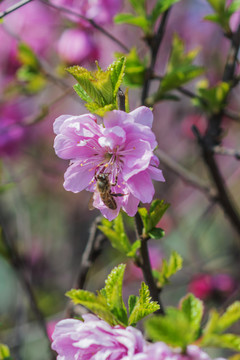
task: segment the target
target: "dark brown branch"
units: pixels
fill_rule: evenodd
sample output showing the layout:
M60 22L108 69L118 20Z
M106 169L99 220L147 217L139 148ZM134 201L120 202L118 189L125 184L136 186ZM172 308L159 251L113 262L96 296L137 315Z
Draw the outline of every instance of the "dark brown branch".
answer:
M159 306L160 304L160 309L155 313L158 313L163 315L165 314L163 305L160 297L161 289L158 288L155 281L153 277L150 261L147 243L148 239L142 236L143 226L143 224L140 216L137 211L135 217L135 221L137 237L141 240L141 246L140 250L141 256L141 261L137 264L141 269L143 273L144 278L149 288L150 294L152 298L152 300L158 302Z
M4 17L20 8L30 2L34 0L24 0L22 1L21 1L14 5L8 8L6 11L0 12L0 19L4 18Z
M41 0L43 3L57 10L62 11L71 15L73 15L87 22L93 26L96 29L102 33L110 39L121 47L124 51L128 53L130 51L125 44L121 42L118 38L115 37L110 33L96 23L95 21L84 16L71 10L71 9L61 6L56 5L46 0Z
M145 79L142 92L141 101L144 106L145 102L145 101L148 96L152 75L153 74L158 52L164 36L168 17L170 12L171 8L170 8L164 12L157 32L150 40L146 39L151 51L151 62L149 67L146 71L145 75Z

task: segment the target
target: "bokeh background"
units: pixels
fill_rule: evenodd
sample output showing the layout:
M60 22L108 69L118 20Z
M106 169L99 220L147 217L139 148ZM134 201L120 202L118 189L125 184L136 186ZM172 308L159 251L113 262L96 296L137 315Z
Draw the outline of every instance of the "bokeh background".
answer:
M53 146L54 137L52 126L56 117L62 114L78 115L88 112L72 88L74 81L64 68L70 65L78 64L90 70L95 68L95 59L104 70L116 57L117 52L125 53L124 49L100 29L105 29L130 49L135 46L142 61L148 63L150 56L141 31L132 25L114 25L113 18L119 11L132 12L127 0L104 0L88 1L52 0L50 4L43 1L34 0L3 18L0 27L0 152L1 160L0 215L2 228L9 241L13 243L21 258L21 265L13 267L2 241L0 247L0 340L11 348L14 359L39 360L48 358L48 346L46 338L33 311L24 285L23 276L30 282L39 308L44 315L50 337L55 323L66 315L67 299L63 294L73 286L87 240L91 223L99 214L97 210L90 212L87 205L91 194L84 192L75 195L63 189L63 175L69 163L55 156ZM240 238L216 201L209 195L209 191L198 188L187 182L163 160L160 165L167 182L156 184L156 198L163 199L171 205L159 225L166 233L165 238L150 243L150 253L153 268L160 269L162 259L169 256L172 250L178 251L184 259L184 266L162 293L164 305L177 305L181 297L189 291L204 300L206 309L224 306L239 297L239 284ZM172 7L164 38L158 57L155 72L163 76L171 47L173 34L177 33L184 41L187 51L199 47L196 63L207 68L204 75L185 87L194 92L196 82L206 77L212 86L221 80L229 47L229 41L217 25L203 20L204 15L213 12L206 0L183 0ZM201 151L191 129L194 124L203 133L206 128L206 115L194 107L189 97L178 93L179 101L162 101L154 106L154 128L160 151L202 182L210 189L211 179L201 158ZM117 263L128 261L106 243L103 250L93 265L87 277L86 288L93 291L102 287L106 276ZM234 201L240 204L239 162L235 157L218 155L217 161ZM223 122L224 132L223 144L228 148L240 149L239 121L225 117ZM125 281L124 294L137 293L142 276L134 264L129 263ZM141 105L141 87L129 88L130 110ZM240 113L239 96L239 86L235 86L229 99L229 108L236 113ZM16 1L1 0L0 11L8 10ZM100 30L78 17L74 12L93 20ZM134 239L134 226L132 221L126 218L126 223ZM155 1L146 1L150 10ZM61 7L68 8L70 12L64 11ZM34 68L33 54L37 63ZM152 82L151 92L156 85Z

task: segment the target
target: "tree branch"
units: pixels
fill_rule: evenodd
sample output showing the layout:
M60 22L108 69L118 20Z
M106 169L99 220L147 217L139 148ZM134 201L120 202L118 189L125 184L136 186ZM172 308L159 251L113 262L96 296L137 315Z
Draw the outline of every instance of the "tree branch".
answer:
M167 21L171 8L170 8L164 12L157 32L153 37L152 39L146 39L151 51L151 61L150 66L146 71L145 75L145 79L142 92L141 101L144 106L145 102L145 101L148 96L150 85L151 80L157 58L158 51L162 42L165 32Z
M0 19L1 19L18 9L30 2L34 1L32 0L23 0L14 5L8 8L6 11L0 12Z
M156 283L153 277L151 265L149 255L147 242L149 239L143 237L142 234L143 228L143 224L140 216L137 212L135 216L135 222L136 228L137 238L141 240L141 245L140 249L141 257L141 261L137 264L141 269L143 273L144 278L149 288L150 294L152 298L152 300L158 302L159 306L160 304L160 309L155 312L163 315L165 314L163 305L160 297L161 289L159 289L156 285Z
M41 0L41 2L57 10L62 11L71 15L73 15L87 22L93 26L96 29L102 33L107 37L120 46L124 51L128 53L130 51L125 44L121 42L118 38L114 37L114 36L99 25L93 20L86 17L68 8L61 6L59 6L49 2L48 0Z

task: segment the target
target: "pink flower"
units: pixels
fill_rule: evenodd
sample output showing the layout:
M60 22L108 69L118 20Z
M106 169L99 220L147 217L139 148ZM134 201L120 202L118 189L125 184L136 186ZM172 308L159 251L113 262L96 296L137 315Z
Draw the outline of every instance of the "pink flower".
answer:
M142 352L145 342L140 331L132 327L123 328L119 326L112 327L104 321L99 319L95 316L90 314L83 315L84 322L73 319L66 319L59 322L56 326L52 336L53 340L52 347L58 354L57 360L96 360L105 359L109 360L128 359L133 359L134 355Z
M157 144L155 137L151 129L153 118L151 110L143 106L129 113L117 110L115 110L106 114L103 121L105 126L97 124L97 120L94 115L88 114L77 116L62 115L55 120L54 125L54 130L57 135L55 139L54 147L57 155L61 158L71 160L70 165L65 174L65 179L64 186L66 190L77 193L85 189L94 193L94 199L93 206L101 211L103 215L111 221L117 216L121 207L130 216L135 216L139 202L147 203L151 202L154 194L154 188L152 183L152 179L159 181L165 181L161 171L157 167L159 162L153 151ZM110 208L104 203L96 185L99 176L105 175L106 181L109 181L111 194L118 194L114 198L116 209Z
M189 285L189 291L199 298L203 300L209 298L225 297L231 294L234 290L236 286L235 282L233 278L226 274L218 274L214 275L204 274L200 274L195 276Z
M172 349L169 346L162 342L156 342L158 343L150 344L145 347L145 352L136 358L138 360L150 360L148 359L155 360L211 360L211 359L208 354L203 351L198 347L194 345L191 345L187 346L186 352L185 354L181 354L181 349L179 348ZM220 358L218 359L215 360L225 360Z
M98 50L96 44L94 44L93 39L89 33L80 29L68 29L63 32L59 40L58 45L58 52L63 61L70 65L82 63L84 60L94 60L98 58Z

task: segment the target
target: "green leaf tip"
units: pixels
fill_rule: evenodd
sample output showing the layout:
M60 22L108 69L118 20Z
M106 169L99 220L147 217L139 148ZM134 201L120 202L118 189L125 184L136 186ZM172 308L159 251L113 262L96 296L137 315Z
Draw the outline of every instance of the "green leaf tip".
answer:
M89 111L96 114L100 116L104 116L107 111L111 111L118 108L117 100L117 96L118 90L123 80L126 58L122 57L110 64L106 71L102 70L96 61L97 71L90 71L78 65L70 67L66 69L78 82L78 84L74 85L74 89L78 95L82 100L86 102L86 106Z

